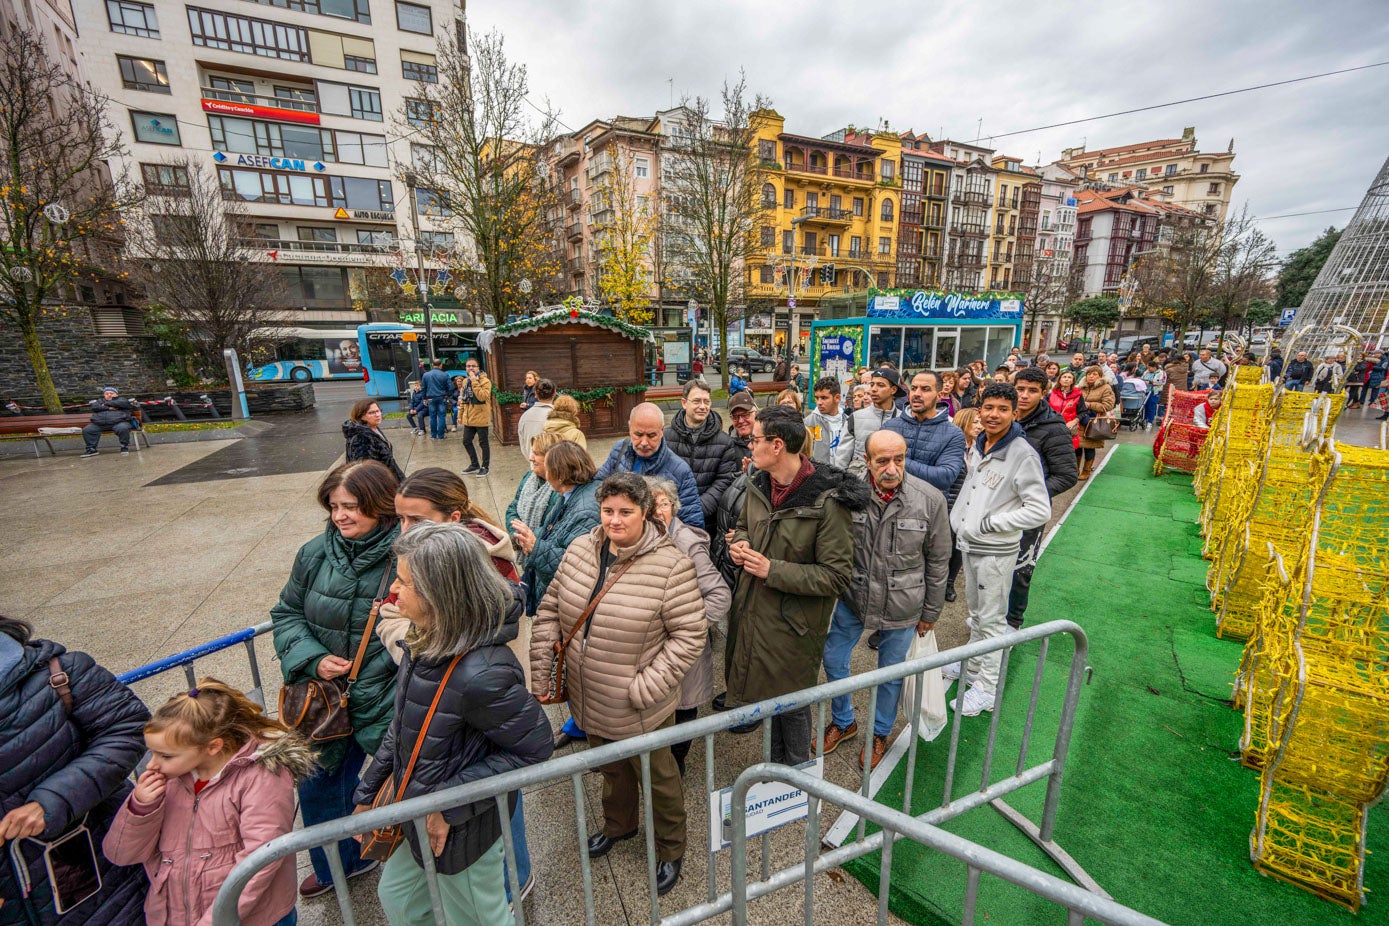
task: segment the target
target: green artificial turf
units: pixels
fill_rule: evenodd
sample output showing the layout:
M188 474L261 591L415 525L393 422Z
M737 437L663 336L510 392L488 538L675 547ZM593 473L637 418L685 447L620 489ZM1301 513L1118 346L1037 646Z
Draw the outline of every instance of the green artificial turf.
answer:
M1083 688L1064 780L1055 838L1116 901L1171 924L1260 926L1389 923L1389 832L1383 809L1372 812L1364 884L1372 893L1358 916L1293 886L1258 874L1248 857L1259 792L1259 776L1237 761L1242 716L1227 703L1242 644L1216 639L1195 521L1199 506L1182 474L1152 477L1149 448L1121 444L1054 537L1035 572L1027 620L1031 624L1062 618L1075 620L1089 635L1093 683ZM894 848L890 906L897 916L916 924L959 923L966 881L965 865L904 840ZM1014 771L1038 648L1034 643L1014 650L991 780L997 781ZM987 874L982 878L976 924L1064 924L1061 908ZM1057 876L1063 874L1032 843L990 807L983 806L944 826L948 830ZM1051 750L1072 651L1064 637L1052 641L1027 764L1045 761ZM934 743L920 745L912 808L918 815L941 803L949 727ZM963 719L955 795L979 787L990 714ZM1041 782L1011 796L1011 805L1039 822L1045 785ZM845 867L871 890L878 889L881 855L875 852ZM901 809L905 767L902 761L878 794L879 801Z

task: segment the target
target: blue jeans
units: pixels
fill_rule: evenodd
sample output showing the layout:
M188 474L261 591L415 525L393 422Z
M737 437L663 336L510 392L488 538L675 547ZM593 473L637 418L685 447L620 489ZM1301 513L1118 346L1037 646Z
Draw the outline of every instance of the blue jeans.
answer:
M298 921L297 916L297 909L295 910L291 910L290 913L277 922L274 926L297 926Z
M523 812L523 796L518 790L516 807L511 816L510 825L516 860L516 878L518 886L523 889L531 874L531 862L526 839ZM509 903L512 899L512 893L510 881L506 881L506 895Z
M447 421L446 404L446 397L428 398L429 416L431 437L441 439L445 437Z
M359 776L366 754L354 739L349 739L347 752L341 764L334 771L322 770L299 784L300 809L305 827L345 817L351 814L355 807L353 795L359 783ZM339 840L338 849L345 874L351 874L363 865L360 855L360 846L352 837ZM330 884L333 880L323 848L312 848L309 852L315 875L321 884Z
M850 657L864 630L864 623L842 602L837 601L825 645L823 659L827 680L834 681L848 677L850 673ZM891 731L896 718L902 682L898 680L880 685L877 692L874 722L874 735L887 736ZM878 668L902 663L910 646L915 626L893 630L881 629L878 653ZM835 725L845 729L855 720L851 696L842 695L832 700L832 720Z

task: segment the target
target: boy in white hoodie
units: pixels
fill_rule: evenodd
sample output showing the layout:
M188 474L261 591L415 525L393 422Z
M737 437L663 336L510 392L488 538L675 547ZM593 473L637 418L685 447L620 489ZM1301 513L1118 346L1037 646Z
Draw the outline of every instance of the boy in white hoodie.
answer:
M1013 571L1022 531L1045 526L1051 511L1041 460L1016 422L1017 391L1008 383L990 383L981 393L979 418L984 429L966 455L967 475L955 504L951 507L950 518L963 559L970 642L998 637L1008 632L1006 618ZM969 717L992 709L999 680L1001 650L971 661L967 678L971 687L950 705ZM947 680L958 678L962 667L958 663L942 671Z

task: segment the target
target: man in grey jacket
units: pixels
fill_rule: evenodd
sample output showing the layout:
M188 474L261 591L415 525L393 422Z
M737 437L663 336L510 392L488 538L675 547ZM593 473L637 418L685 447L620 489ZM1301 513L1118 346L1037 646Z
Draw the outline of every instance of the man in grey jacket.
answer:
M824 649L824 666L827 679L833 681L849 676L851 653L865 629L879 630L878 668L903 662L914 634L923 635L932 629L942 609L951 548L951 537L944 496L938 489L908 473L907 444L901 434L881 429L868 438L865 463L872 497L865 511L854 514L854 565L849 588L836 605ZM876 768L886 750L887 742L897 715L901 681L879 686L874 715L871 767ZM851 698L846 695L832 700L832 721L824 732L824 753L832 752L842 741L858 735Z
M980 418L983 430L966 456L967 476L949 517L963 561L971 643L1007 634L1006 618L1013 575L1023 531L1044 526L1051 512L1041 460L1016 422L1017 392L1011 384L993 382L981 393ZM999 680L1001 650L970 661L969 690L950 704L968 717L992 709ZM959 677L961 669L958 663L942 671L947 681Z
M811 458L813 462L830 464L842 468L847 466L852 450L853 442L847 428L849 412L840 407L840 384L834 376L826 376L818 380L813 391L814 409L806 415L804 420L811 443Z

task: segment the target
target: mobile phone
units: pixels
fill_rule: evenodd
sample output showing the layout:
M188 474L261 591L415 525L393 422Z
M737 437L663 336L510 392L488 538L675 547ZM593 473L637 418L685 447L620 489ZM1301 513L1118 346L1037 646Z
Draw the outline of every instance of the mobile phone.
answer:
M53 893L56 913L63 914L97 894L101 887L101 879L90 831L84 824L54 842L45 845L44 859Z

